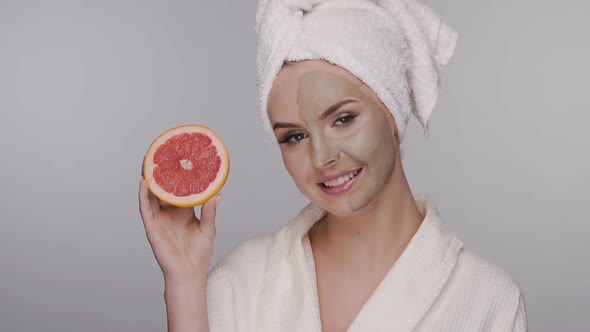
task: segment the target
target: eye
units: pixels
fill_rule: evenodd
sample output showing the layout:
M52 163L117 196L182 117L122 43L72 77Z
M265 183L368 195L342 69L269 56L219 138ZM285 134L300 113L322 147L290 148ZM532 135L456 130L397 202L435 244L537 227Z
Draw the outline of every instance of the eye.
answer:
M302 132L297 132L295 133L288 133L279 140L279 144L287 144L291 145L299 143L299 142L308 137L308 135Z
M358 115L354 114L347 114L337 118L333 125L333 126L340 127L345 127L349 125L354 119Z

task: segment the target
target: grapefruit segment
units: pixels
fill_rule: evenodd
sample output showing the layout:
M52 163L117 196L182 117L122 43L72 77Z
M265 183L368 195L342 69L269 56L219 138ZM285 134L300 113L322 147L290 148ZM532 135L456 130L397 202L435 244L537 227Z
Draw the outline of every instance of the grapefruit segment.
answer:
M169 204L182 207L190 207L200 205L219 192L225 183L229 172L229 156L223 141L210 129L201 125L182 125L168 130L156 138L149 147L144 160L143 169L146 183L153 194L163 201Z

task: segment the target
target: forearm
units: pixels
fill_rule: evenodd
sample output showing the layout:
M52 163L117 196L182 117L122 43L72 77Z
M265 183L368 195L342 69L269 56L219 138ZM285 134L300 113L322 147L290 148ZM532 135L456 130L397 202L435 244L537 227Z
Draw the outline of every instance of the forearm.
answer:
M207 305L206 286L206 279L194 283L178 285L166 283L166 287L164 293L164 297L166 305L168 328L168 332L209 332Z

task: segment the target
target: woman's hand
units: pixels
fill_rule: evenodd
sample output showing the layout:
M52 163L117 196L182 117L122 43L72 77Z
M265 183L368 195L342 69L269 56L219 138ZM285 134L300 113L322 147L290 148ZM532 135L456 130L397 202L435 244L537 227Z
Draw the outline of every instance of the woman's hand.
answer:
M220 194L214 196L204 204L201 210L201 221L197 218L193 208L183 208L172 206L161 201L154 195L150 191L142 176L140 180L139 199L139 209L149 243L157 261L163 272L166 286L179 286L201 284L206 284L207 274L212 257L215 237L215 222L216 208L220 199Z

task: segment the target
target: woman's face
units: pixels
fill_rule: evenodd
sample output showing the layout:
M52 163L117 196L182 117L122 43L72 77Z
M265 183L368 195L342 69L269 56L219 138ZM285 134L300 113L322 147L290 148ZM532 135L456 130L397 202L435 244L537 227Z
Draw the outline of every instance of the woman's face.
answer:
M349 216L373 202L392 175L396 159L397 144L394 138L395 124L391 115L370 89L346 70L321 60L288 63L279 73L270 92L268 106L269 117L279 144L285 166L302 193L317 205L338 216Z

